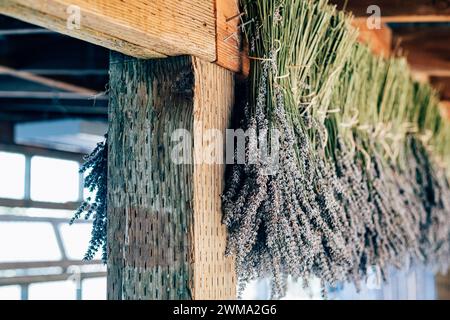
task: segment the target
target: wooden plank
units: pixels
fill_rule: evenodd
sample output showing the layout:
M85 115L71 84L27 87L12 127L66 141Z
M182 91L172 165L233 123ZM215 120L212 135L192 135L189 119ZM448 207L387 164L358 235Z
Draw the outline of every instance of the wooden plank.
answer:
M375 54L380 55L386 57L390 56L392 49L392 31L387 24L383 23L380 29L369 29L365 19L356 19L352 22L354 26L359 29L359 33L358 40L369 45L369 46Z
M445 275L439 273L436 277L437 297L440 300L450 300L450 273L449 273Z
M98 92L94 90L71 84L66 82L48 78L41 76L36 75L29 72L16 70L15 69L0 65L0 74L4 74L8 75L25 80L41 84L52 88L71 92L86 96L92 96L98 94Z
M91 95L86 95L84 92L83 94L71 92L51 91L19 91L13 90L15 91L0 91L0 98L13 99L38 99L75 100L84 100L88 99L97 100L107 100L107 96L102 93Z
M143 61L112 53L111 59L109 137L108 216L108 299L234 299L236 286L232 259L224 257L226 237L224 227L221 223L221 204L220 195L222 191L224 166L219 164L208 165L189 163L176 164L171 157L174 147L180 143L171 137L175 129L184 129L193 135L192 141L197 148L203 144L202 136L194 135L194 128L217 128L224 136L234 99L234 80L233 73L197 58L183 57ZM184 154L195 154L191 144L184 149Z
M85 155L80 153L46 148L35 146L22 145L18 144L6 143L0 143L0 152L2 151L15 153L19 153L23 154L27 156L35 156L51 157L80 162L82 162Z
M99 45L140 58L161 57L171 55L189 54L211 61L216 61L216 22L214 1L194 0L39 0L5 0L0 3L0 13ZM69 17L68 8L79 7L81 15L80 22L80 28L67 28L67 22Z
M244 39L242 38L241 27L243 24L242 16L239 7L238 0L216 0L217 24L217 29L216 33L217 39L217 64L231 71L247 75L249 71L249 63L248 56L244 47Z
M4 214L0 215L0 220L2 223L5 222L39 222L57 224L66 224L71 220L68 218L55 218L43 216L33 216L15 215ZM80 219L73 222L76 224L90 224L93 222L90 220Z
M193 299L199 300L210 299L218 300L227 299L235 299L236 292L235 272L233 266L233 259L224 257L227 234L226 229L222 222L222 212L220 196L223 192L225 171L225 165L220 163L209 164L209 162L195 164L193 175L193 210L194 216L192 229L193 233L193 241L191 245L194 252L193 268L194 274L191 290ZM194 135L194 148L193 152L195 156L204 155L211 143L206 134L206 130L214 130L219 132L224 140L226 130L229 126L232 108L234 104L234 79L233 74L215 65L194 58L193 67L195 80L194 84L193 119L194 133L201 132L200 136ZM223 162L225 154L225 143L223 139L217 146L220 150L215 150L217 158ZM218 151L224 154L218 155Z
M22 276L4 277L0 278L0 286L4 286L26 284L56 281L62 281L67 280L75 274L69 273L63 273L61 274L34 275ZM81 272L80 275L80 279L85 279L102 277L106 276L106 272Z
M394 43L399 42L401 47L407 58L409 63L414 71L426 73L431 76L450 77L450 27L446 26L438 26L434 27L430 26L406 26L394 29Z
M376 5L381 9L381 18L383 22L446 22L450 21L450 3L445 0L369 0L331 0L330 2L337 5L339 9L343 9L346 4L346 11L350 11L357 17L368 17L372 14L367 12L369 6Z
M75 29L71 30L67 28L67 18L63 18L51 15L45 12L39 11L22 4L15 0L2 0L0 3L0 13L36 25L85 41L113 50L119 51L132 56L140 58L161 57L165 57L162 54L148 48L142 46L110 35L110 34L96 30L86 25L79 29ZM58 6L60 12L65 12L65 7ZM36 2L36 4L41 2Z
M20 200L18 199L0 198L0 207L19 208L34 208L49 209L66 210L70 210L75 211L80 206L80 202L73 202L61 203L47 202L28 200L22 199Z
M67 268L71 266L95 265L101 265L103 261L99 260L69 260L65 260L55 261L38 261L16 262L4 262L0 263L0 270L26 269L56 267Z

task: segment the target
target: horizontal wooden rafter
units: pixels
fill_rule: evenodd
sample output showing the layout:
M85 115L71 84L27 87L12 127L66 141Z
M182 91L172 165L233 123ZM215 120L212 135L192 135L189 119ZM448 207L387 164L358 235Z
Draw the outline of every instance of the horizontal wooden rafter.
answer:
M427 26L423 27L419 26L408 26L394 29L394 43L398 43L403 52L406 56L410 65L414 71L424 73L430 76L450 77L450 27L446 26Z
M16 70L15 69L0 65L0 74L7 75L33 82L55 89L62 90L70 92L79 94L80 95L90 97L99 93L93 90L61 81L40 76L29 72Z
M2 0L0 3L0 13L32 24L36 25L85 41L114 50L122 52L129 55L141 58L164 57L164 55L143 46L121 38L116 37L106 32L101 31L92 27L87 22L81 29L67 29L67 16L66 11L68 4L62 4L62 1L56 0L31 1L11 0ZM60 16L53 14L54 11L58 11ZM90 15L85 12L86 17Z
M446 0L362 0L332 0L329 2L336 4L340 10L345 7L347 11L351 11L356 17L369 17L374 11L368 11L368 7L375 5L379 7L381 12L381 17L383 22L441 22L450 21L450 2Z
M57 281L64 281L70 279L74 275L71 273L63 273L61 274L34 275L21 276L5 277L0 278L0 286L18 285L35 283ZM95 278L102 277L106 277L106 272L80 272L80 278L83 279Z
M56 261L52 260L48 261L31 261L21 262L23 261L15 262L4 262L0 263L0 270L28 269L37 268L59 267L63 268L67 268L73 266L94 265L98 265L102 264L102 260L66 260L68 259L60 261L56 260Z
M5 0L0 3L0 12L27 22L35 24L116 50L144 58L172 55L191 54L213 62L216 58L215 45L215 14L213 1L191 0L166 1L162 0L11 0ZM80 12L79 27L69 24L78 7Z
M0 13L33 24L117 51L127 55L139 58L156 58L180 55L192 55L217 64L235 72L239 72L244 68L245 60L240 53L241 49L241 41L239 27L241 22L237 0L39 0L1 0L0 5ZM68 23L74 13L73 8L79 8L79 26Z

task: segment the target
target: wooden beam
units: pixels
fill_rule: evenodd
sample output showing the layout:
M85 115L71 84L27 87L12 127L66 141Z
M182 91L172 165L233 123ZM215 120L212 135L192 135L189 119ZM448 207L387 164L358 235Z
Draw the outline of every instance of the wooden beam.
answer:
M1 0L0 5L0 13L64 34L108 48L133 57L142 58L159 58L180 55L192 55L217 64L234 72L240 72L247 67L246 57L242 53L242 46L239 26L241 22L237 0L39 0ZM76 6L80 8L80 28L68 28L67 23L69 16L67 9L71 6Z
M400 42L400 47L406 55L409 63L414 71L425 73L431 76L450 77L450 27L446 26L407 26L394 29L394 43Z
M56 0L6 0L0 6L0 12L25 21L113 49L118 51L132 53L136 56L145 58L172 55L188 54L197 56L209 61L216 61L215 41L216 41L214 1L189 0ZM81 15L79 28L67 28L67 22L70 16L67 10L78 6ZM132 48L124 48L130 45Z
M217 129L225 136L234 100L234 78L232 73L216 65L191 57L181 57L144 61L115 54L111 56L110 79L109 151L108 202L108 299L234 299L236 288L233 259L225 257L226 230L221 221L222 216L220 196L224 181L224 164L177 163L173 161L174 147L179 144L178 138L173 141L174 130L183 129L192 134L191 138L185 136L186 147L183 152L186 157L205 150L206 144L198 130Z
M67 3L63 5L57 1L41 1L37 2L33 1L3 0L0 3L0 13L32 24L36 25L85 41L113 50L116 50L139 58L160 57L164 57L164 55L138 44L116 37L104 32L95 29L86 24L81 29L67 29L67 14L65 13L68 6ZM48 8L55 10L59 12L59 17L52 14L44 10ZM35 5L43 5L42 10L36 10Z
M66 76L77 77L98 76L108 76L108 69L68 69L70 68L64 69L54 69L48 68L50 69L21 69L16 71L32 73L36 75L47 76ZM6 74L0 70L0 75Z
M76 100L78 99L83 100L87 99L98 100L104 100L108 98L103 94L98 94L90 96L86 96L85 94L73 93L73 92L41 91L0 91L0 98L17 99L63 99Z
M55 33L52 31L47 29L39 28L29 28L27 29L18 29L4 30L0 30L0 36L9 36L28 35L34 35L38 34L39 35L44 34Z
M68 83L61 81L48 78L24 71L20 71L4 66L0 65L0 74L4 74L25 80L37 83L52 88L70 92L77 93L77 94L90 97L98 94L97 91L86 88Z
M249 63L248 58L243 46L244 44L241 32L242 21L242 16L239 7L238 0L216 0L217 24L216 39L217 45L217 64L231 71L239 73L248 74Z
M80 202L73 202L61 203L47 202L28 200L22 199L18 199L0 198L0 207L19 208L35 208L48 209L67 210L71 210L75 211L80 206Z
M74 161L82 163L85 154L75 152L56 150L41 147L16 144L12 144L0 143L0 151L10 152L15 153L20 153L29 156L36 156L51 157Z
M52 260L50 261L38 261L16 262L4 262L0 263L0 270L26 269L56 267L67 268L71 266L95 265L101 265L103 261L99 260L69 260L65 260L57 261Z
M449 271L446 275L440 274L437 275L436 278L437 299L442 300L450 300L450 273Z
M62 281L67 280L72 277L73 277L73 273L64 273L60 274L34 275L20 276L4 277L0 278L0 286L5 286L25 284L38 283L43 282ZM85 279L102 277L106 277L106 272L80 272L80 280Z
M68 218L56 218L44 216L31 216L17 215L1 214L0 217L0 222L39 222L55 224L66 224L71 220ZM91 224L92 222L91 220L79 219L74 222L76 224Z
M372 13L367 13L369 6L376 5L381 9L381 18L384 23L395 22L450 22L450 3L446 0L384 0L331 0L330 2L337 5L339 9L347 8L345 9L351 12L357 17L369 17Z
M94 115L107 116L107 106L96 106L93 102L91 106L74 105L61 103L57 104L49 103L45 100L40 103L18 103L4 102L0 103L0 112L12 112L20 114L20 113L39 112L44 113L48 115L53 113L58 114L63 114L67 117L77 115ZM1 132L4 130L0 129L0 131ZM1 143L1 137L0 140Z

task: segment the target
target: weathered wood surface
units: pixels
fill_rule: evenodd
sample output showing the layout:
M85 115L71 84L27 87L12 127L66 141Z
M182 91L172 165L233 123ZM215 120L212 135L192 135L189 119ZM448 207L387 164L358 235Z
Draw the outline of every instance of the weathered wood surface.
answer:
M241 52L241 38L238 0L38 0L1 0L0 5L0 13L101 46L138 58L157 58L181 55L192 55L217 64L229 70L240 73L245 63L245 56ZM74 8L78 8L80 13L79 26L68 27L73 16Z
M1 13L29 22L125 53L131 53L135 56L148 58L158 56L187 54L197 56L209 61L216 61L215 43L216 39L214 2L202 0L77 0L1 0L0 9ZM70 8L79 7L81 15L80 21L80 28L67 28L67 22L71 14Z
M450 272L446 275L440 274L436 276L437 297L440 300L450 300Z
M224 69L196 58L182 57L144 61L112 53L110 71L110 100L108 214L108 299L231 299L235 297L235 277L232 260L224 257L224 248L226 240L225 229L221 222L220 194L223 182L223 165L212 165L176 164L171 161L171 150L179 142L170 140L173 130L182 128L192 132L195 126L212 127L224 131L227 126L233 102L234 74ZM194 138L194 145L198 151L204 142L202 138Z
M244 48L244 42L243 35L241 31L243 23L243 18L240 11L238 0L216 0L217 23L217 64L231 71L248 75L249 62L248 57Z

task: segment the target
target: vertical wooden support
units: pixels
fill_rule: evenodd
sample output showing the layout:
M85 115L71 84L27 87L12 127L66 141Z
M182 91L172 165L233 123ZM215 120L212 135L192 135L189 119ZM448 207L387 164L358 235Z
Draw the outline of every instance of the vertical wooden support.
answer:
M446 275L438 274L436 277L437 297L440 300L450 300L450 272Z
M234 98L234 79L232 73L216 65L190 57L178 57L143 61L112 52L110 66L109 154L108 185L108 299L235 299L235 277L232 259L224 257L226 237L225 229L221 222L220 192L222 192L224 164L175 164L171 159L171 152L179 140L172 141L171 134L176 129L185 129L193 134L194 127L213 128L219 129L225 137ZM194 136L192 153L202 152L203 138Z

